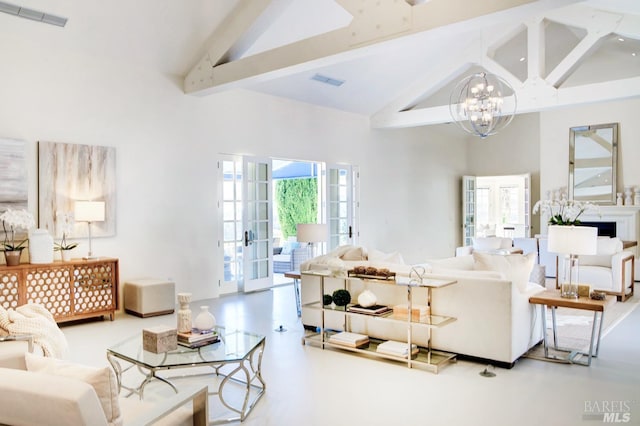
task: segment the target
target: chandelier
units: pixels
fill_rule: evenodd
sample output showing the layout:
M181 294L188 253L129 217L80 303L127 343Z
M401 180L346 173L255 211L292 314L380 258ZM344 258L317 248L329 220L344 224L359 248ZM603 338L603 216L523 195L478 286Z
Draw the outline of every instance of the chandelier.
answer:
M516 95L512 87L503 79L494 75L481 72L472 75L462 80L456 85L451 94L449 107L451 115L455 122L464 130L483 139L498 132L509 124L513 118L516 107ZM513 93L513 101L504 102L504 96Z

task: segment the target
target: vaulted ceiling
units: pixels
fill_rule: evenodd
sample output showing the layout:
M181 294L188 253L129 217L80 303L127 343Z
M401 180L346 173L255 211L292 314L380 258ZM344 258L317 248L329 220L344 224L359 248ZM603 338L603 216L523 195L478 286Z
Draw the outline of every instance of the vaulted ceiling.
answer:
M472 72L486 71L501 76L515 89L519 113L640 95L640 2L620 0L582 2L563 0L558 1L500 0L489 1L447 0L406 1L343 0L314 2L316 10L308 10L308 2L256 0L240 1L234 11L218 29L207 48L207 52L185 77L185 92L195 94L206 94L241 87L370 116L373 127L406 127L451 121L448 105L452 86Z
M518 114L577 104L640 96L640 1L634 0L316 0L140 0L132 1L70 0L11 0L14 4L69 18L64 29L0 14L0 31L5 43L34 43L43 48L70 51L148 68L183 79L185 96L205 96L239 87L368 116L373 127L387 128L425 125L451 121L448 107L450 90L462 78L481 69L498 75L515 87Z

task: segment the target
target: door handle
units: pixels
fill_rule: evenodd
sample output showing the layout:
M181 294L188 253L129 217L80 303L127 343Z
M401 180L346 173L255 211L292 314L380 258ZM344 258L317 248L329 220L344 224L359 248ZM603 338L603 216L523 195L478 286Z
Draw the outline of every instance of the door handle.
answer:
M246 231L244 233L244 243L245 247L248 247L249 243L249 233L250 232Z
M351 238L353 237L352 226L349 226L348 231L348 237Z

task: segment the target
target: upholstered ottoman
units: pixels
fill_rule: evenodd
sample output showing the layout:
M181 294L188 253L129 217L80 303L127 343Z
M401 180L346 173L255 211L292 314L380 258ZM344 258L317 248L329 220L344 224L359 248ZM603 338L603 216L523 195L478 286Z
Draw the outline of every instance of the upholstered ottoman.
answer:
M173 313L175 308L175 284L169 281L150 278L144 278L126 281L124 284L124 302L125 312L141 317L145 317L169 314Z

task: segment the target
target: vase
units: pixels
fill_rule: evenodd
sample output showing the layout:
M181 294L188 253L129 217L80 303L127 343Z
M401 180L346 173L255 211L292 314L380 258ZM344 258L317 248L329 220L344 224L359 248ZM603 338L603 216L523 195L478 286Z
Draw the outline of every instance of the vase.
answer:
M29 235L29 256L31 264L45 264L53 262L53 257L54 249L53 239L46 229L35 229Z
M625 191L625 196L624 205L628 206L633 205L633 200L632 195L633 197L633 192L631 187L626 187L624 191Z
M623 194L621 193L617 193L616 205L619 206L623 206L623 197L622 199Z
M61 250L61 257L62 261L67 262L71 261L72 255L71 250Z
M20 264L20 259L22 251L22 249L18 249L20 250L6 251L4 252L6 264L8 266L16 266Z
M179 305L177 316L177 326L178 332L187 333L191 331L192 327L192 312L190 309L189 304L192 296L191 293L178 293L177 297Z
M213 314L209 313L209 306L201 306L200 311L194 320L193 325L195 329L202 330L211 330L216 324L216 320Z

